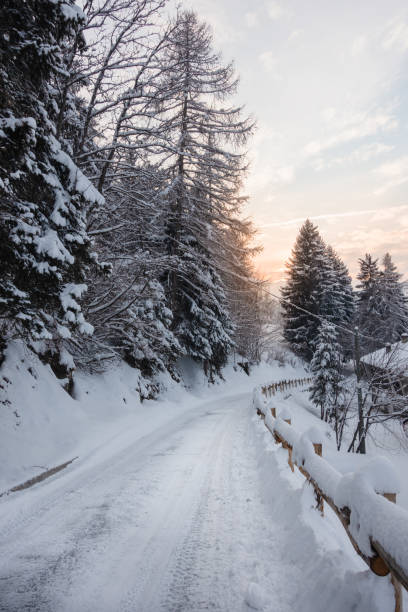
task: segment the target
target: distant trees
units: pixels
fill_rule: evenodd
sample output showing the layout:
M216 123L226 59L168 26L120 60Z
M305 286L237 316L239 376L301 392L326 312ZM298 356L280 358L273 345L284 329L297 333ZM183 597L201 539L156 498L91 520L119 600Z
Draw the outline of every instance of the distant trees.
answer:
M401 281L402 275L397 271L397 267L393 262L389 253L386 253L382 261L383 267L380 278L381 310L382 323L381 328L384 334L384 339L386 343L393 343L401 339L402 334L408 332L408 300L404 293L403 285Z
M331 246L324 243L316 227L308 219L300 230L287 265L287 280L281 292L284 327L284 338L298 355L310 361L314 352L314 344L321 320L325 320L335 325L339 333L339 341L344 357L351 357L353 350L352 330L354 326L358 326L361 339L362 352L366 353L387 344L397 342L403 333L408 331L408 304L401 277L389 253L384 256L381 268L370 254L359 260L360 268L357 278L356 291L353 291L351 280L346 266Z
M359 329L366 337L364 341L365 350L373 350L379 346L381 342L376 342L377 336L379 339L379 332L381 321L380 271L378 267L378 260L372 258L371 254L366 254L364 258L359 259L360 270L357 276L358 283L356 296L357 308L357 320ZM366 338L369 336L373 337L371 341Z
M357 305L357 320L360 331L363 335L362 342L364 352L368 352L389 343L394 343L400 340L402 334L408 331L408 310L407 299L404 293L403 286L400 280L402 275L398 273L397 269L389 253L386 253L382 261L382 269L379 268L377 259L374 260L370 254L366 254L364 258L359 260L360 270L357 277L359 281L356 297Z
M354 305L351 281L346 267L339 257L330 246L326 246L317 229L310 220L306 220L300 230L292 252L291 257L287 264L287 280L285 285L282 289L282 305L284 321L284 337L294 352L310 361L314 353L316 340L321 321L326 320L342 327L349 327L352 321L354 312ZM343 352L347 352L346 346Z
M328 270L327 277L330 281L326 283L327 289L327 295L326 299L329 310L326 312L323 306L322 313L323 315L327 314L330 321L334 324L346 329L350 329L354 321L355 311L355 299L352 284L352 280L347 267L333 248L329 244L326 249L328 261ZM342 354L346 357L350 357L352 353L350 338L349 334L340 332L338 336Z
M287 281L282 290L283 335L293 351L308 361L314 377L310 390L310 399L321 410L321 418L329 422L335 431L337 447L340 448L347 421L352 418L355 425L349 449L365 453L365 439L370 425L394 419L407 422L405 387L401 355L406 355L401 344L396 344L408 330L408 308L401 277L389 253L384 256L381 268L370 254L359 260L360 268L357 278L357 292L353 291L347 268L332 248L324 243L316 227L308 219L301 228L287 266ZM344 386L342 372L344 361L354 356L356 380ZM365 377L359 352L366 354Z
M324 244L316 226L307 219L300 230L292 251L292 255L287 264L287 280L285 285L282 289L282 305L284 317L284 337L296 354L310 360L313 353L313 345L320 322L317 317L321 300L322 276L322 266L324 262Z

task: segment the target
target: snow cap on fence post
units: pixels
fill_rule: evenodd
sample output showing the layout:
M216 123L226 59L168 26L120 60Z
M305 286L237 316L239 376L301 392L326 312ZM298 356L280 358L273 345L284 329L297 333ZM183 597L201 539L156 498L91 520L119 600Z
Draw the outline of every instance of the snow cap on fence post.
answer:
M290 425L291 423L291 412L285 407L280 411L279 412L279 417L284 421Z
M379 456L372 458L358 470L364 477L378 494L396 494L400 492L400 481L397 473L391 461L385 457Z
M311 427L304 433L307 437L312 443L316 454L322 457L322 447L324 438L324 434L319 428L315 427Z

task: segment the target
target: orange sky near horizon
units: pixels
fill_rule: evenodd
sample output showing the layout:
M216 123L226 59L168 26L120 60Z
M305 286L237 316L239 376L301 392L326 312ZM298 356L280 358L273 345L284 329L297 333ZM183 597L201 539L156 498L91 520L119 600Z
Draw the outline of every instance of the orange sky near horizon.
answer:
M310 218L318 228L323 239L335 249L346 264L354 281L359 270L358 259L369 253L379 260L379 265L386 251L390 253L400 272L404 275L403 280L407 280L407 276L408 212L408 206L388 208L384 211L369 212L356 221L358 216L341 217L341 225L336 217L317 219ZM285 274L285 264L288 259L300 228L305 220L296 220L295 222L278 224L274 227L262 230L262 226L258 226L258 234L255 241L263 246L262 252L258 254L254 261L255 266L261 277L266 278L273 284L280 285L284 282Z

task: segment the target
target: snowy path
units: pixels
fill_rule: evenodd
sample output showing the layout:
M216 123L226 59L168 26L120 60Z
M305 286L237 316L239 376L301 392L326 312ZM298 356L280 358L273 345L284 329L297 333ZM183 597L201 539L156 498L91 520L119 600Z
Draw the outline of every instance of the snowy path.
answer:
M292 610L296 595L292 590L299 581L299 567L282 565L285 534L271 524L266 507L262 503L250 419L250 393L204 402L143 437L138 436L137 430L125 432L57 476L23 493L0 500L0 610L8 612L36 611L47 612L160 612L193 612L199 610L238 612L250 609L247 602L256 607L259 596L257 586L267 581L269 593L273 586L274 600L267 602L263 609L284 612Z

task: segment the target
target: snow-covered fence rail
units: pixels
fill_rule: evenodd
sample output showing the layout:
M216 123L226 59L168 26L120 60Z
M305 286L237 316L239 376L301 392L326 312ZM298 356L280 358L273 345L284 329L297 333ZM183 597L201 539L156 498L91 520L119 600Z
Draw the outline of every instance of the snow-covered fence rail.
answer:
M253 406L264 421L266 427L274 437L288 452L288 462L292 470L297 466L301 473L314 486L318 508L323 515L323 499L330 506L340 520L355 550L377 576L386 576L390 573L395 592L395 612L402 612L402 602L401 585L408 591L408 512L396 505L396 496L399 486L391 464L385 459L377 457L356 472L342 475L327 461L323 458L323 444L321 432L315 427L300 435L292 425L290 413L285 407L277 413L276 407L268 407L264 387L257 387L253 394Z
M279 391L285 391L285 390L301 386L303 386L312 382L313 378L309 376L309 378L282 380L278 382L274 382L267 385L261 387L262 394L266 397L270 397Z

